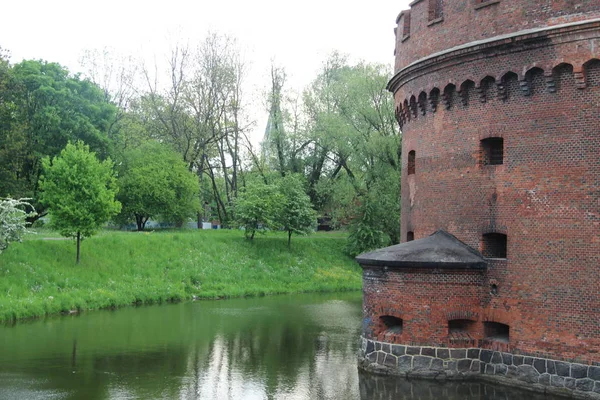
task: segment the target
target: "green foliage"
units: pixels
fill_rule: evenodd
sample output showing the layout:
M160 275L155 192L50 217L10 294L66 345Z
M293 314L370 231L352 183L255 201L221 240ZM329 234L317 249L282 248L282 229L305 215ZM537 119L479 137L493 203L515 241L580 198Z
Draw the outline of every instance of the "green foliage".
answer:
M393 98L384 90L389 77L385 67L369 64L349 65L341 55L333 54L326 63L322 72L305 95L305 101L311 116L312 129L320 135L316 136L320 148L327 149L327 156L333 163L324 162L320 179L312 184L313 200L325 211L331 212L338 224L349 224L354 235L364 235L367 242L380 243L379 231L393 242L399 242L400 220L400 162L401 138L398 134L393 111ZM349 243L350 248L355 247L358 243ZM365 201L369 209L365 211Z
M110 159L100 162L94 153L83 142L79 141L75 144L68 143L58 156L52 159L46 158L42 160L44 171L40 184L42 202L49 207L52 227L60 232L64 237L76 237L78 250L80 239L92 236L108 220L120 211L121 204L114 199L117 192L116 181L113 170L113 164ZM77 260L79 263L79 251Z
M181 224L188 218L195 215L199 211L198 184L196 176L189 171L179 155L164 145L157 143L149 142L137 148L126 153L119 169L119 183L120 191L117 198L123 205L117 220L124 223L135 221L139 231L143 230L148 219L152 217L160 217L165 220Z
M358 207L359 215L351 225L347 243L345 250L350 256L355 256L364 252L387 246L391 244L390 237L381 230L377 229L378 223L374 218L375 214L373 207L369 199L365 199L365 201Z
M24 234L28 233L26 219L29 215L30 216L36 212L28 201L29 199L15 199L8 198L4 199L0 199L0 253L8 247L9 243L14 242L20 242Z
M105 100L102 90L90 82L69 74L68 70L55 63L28 60L12 65L0 56L0 196L33 197L33 203L41 216L46 213L37 200L38 180L42 170L41 159L47 156L52 157L58 155L68 142L82 140L86 143L103 158L109 154L111 146L107 134L109 123L113 118L116 108Z
M253 239L256 232L265 233L267 230L279 228L278 215L283 198L276 185L272 185L261 182L249 182L243 191L241 191L235 201L234 206L236 221L236 225L245 229L245 237Z
M278 219L279 223L288 234L288 247L290 244L292 234L306 234L311 233L316 225L316 213L313 208L309 197L305 191L303 181L299 175L295 174L293 175L288 175L281 179L279 185L279 189L282 196L282 202L279 206L279 212Z
M378 232L395 242L399 241L400 221L400 164L401 142L394 116L393 99L385 89L390 76L386 66L361 63L351 65L345 56L334 52L325 62L320 72L303 94L303 110L298 111L298 105L281 96L284 75L273 73L271 93L269 99L271 106L270 124L263 145L263 153L271 166L283 176L297 172L304 173L308 184L307 191L314 206L323 214L331 215L338 226L351 226L354 232L363 232L367 238L378 236ZM369 213L362 209L365 199L369 198ZM269 172L261 171L266 180Z
M54 240L41 240L42 234L26 238L23 242L11 245L2 255L0 266L0 321L65 312L185 299L254 296L282 293L353 290L361 289L361 270L357 263L343 253L345 236L337 234L316 235L296 238L293 248L287 249L285 233L279 232L267 234L263 240L250 242L240 237L238 232L225 230L213 231L194 230L190 231L139 233L104 231L86 241L86 256L81 261L82 268L73 268L69 261L75 251L68 241Z

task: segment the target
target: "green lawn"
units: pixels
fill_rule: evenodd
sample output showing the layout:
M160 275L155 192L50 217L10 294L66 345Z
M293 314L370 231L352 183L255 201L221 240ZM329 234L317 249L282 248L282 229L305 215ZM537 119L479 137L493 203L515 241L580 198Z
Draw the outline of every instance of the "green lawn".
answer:
M4 321L56 313L113 307L135 304L201 298L237 297L299 292L356 290L361 288L361 270L354 260L343 253L346 235L328 233L292 238L291 249L287 247L286 234L274 233L247 241L240 231L215 230L192 231L132 232L106 231L82 243L81 264L75 265L75 245L73 240L59 240L52 232L41 231L39 235L29 235L23 243L14 243L0 255L0 321Z

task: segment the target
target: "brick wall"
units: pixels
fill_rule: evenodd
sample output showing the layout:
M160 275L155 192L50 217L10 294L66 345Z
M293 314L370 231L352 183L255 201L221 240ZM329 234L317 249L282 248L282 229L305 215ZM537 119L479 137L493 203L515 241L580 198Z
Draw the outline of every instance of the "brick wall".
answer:
M401 235L403 242L409 230L417 240L442 228L474 248L481 249L483 234L494 232L507 235L506 259L492 259L486 272L439 272L426 274L415 271L365 271L365 338L416 345L448 345L448 314L460 311L474 316L477 341L485 348L495 344L481 340L485 320L510 325L510 340L507 345L499 344L495 350L584 363L600 362L600 272L600 23L594 22L563 26L543 35L524 34L507 42L478 46L421 61L399 71L389 84L395 95L398 119L403 131L403 155ZM501 0L476 11L470 1L444 1L443 21L432 25L447 33L424 35L427 0L411 3L411 35L397 49L398 66L453 45L524 28L571 21L600 15L599 1L521 1ZM480 140L491 137L503 138L503 164L483 165ZM377 317L385 313L404 319L402 336L385 335ZM415 174L407 175L408 152L415 151ZM476 20L484 13L497 13L493 20Z
M404 25L408 18L397 18L398 26L396 32L396 71L423 57L463 44L524 30L556 25L600 17L600 12L597 0L580 0L576 1L566 0L489 0L482 2L475 0L444 0L441 5L443 9L441 19L434 16L431 11L437 7L440 0L416 0L411 3L410 14L410 29L404 30Z

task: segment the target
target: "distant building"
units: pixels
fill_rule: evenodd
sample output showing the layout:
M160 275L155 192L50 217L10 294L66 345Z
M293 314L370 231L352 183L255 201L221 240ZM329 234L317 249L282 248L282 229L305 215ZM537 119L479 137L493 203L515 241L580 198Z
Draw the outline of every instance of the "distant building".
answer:
M395 74L387 86L395 95L396 116L403 133L402 158L401 244L356 257L364 271L364 317L361 362L362 368L400 375L439 378L486 377L500 382L600 399L600 0L417 0L397 17Z

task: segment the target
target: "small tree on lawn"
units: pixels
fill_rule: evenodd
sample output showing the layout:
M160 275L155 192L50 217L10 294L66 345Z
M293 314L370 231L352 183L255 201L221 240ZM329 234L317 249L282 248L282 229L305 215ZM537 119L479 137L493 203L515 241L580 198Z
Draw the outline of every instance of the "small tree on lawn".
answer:
M292 234L306 234L311 233L316 225L316 213L313 208L309 197L305 192L303 183L299 175L288 175L280 181L279 190L282 196L282 202L280 205L278 219L280 224L288 234L288 247L290 246Z
M0 253L7 248L10 242L20 242L23 235L27 233L26 224L26 218L35 215L35 210L33 210L33 206L27 201L31 199L15 199L7 198L5 199L0 199ZM26 211L26 209L30 209L34 211Z
M270 185L258 182L255 183L248 183L244 190L238 195L234 205L237 226L245 228L245 236L252 240L257 232L263 233L270 229L278 229L277 219L278 215L278 208L283 198L275 185Z
M198 197L198 183L197 176L188 170L186 165L179 155L165 145L158 143L147 143L139 148L126 152L119 171L119 192L118 199L123 206L117 220L126 223L135 219L138 231L143 231L147 222L150 218L161 217L166 220L181 224L188 218L196 215L200 207Z
M76 263L80 262L80 244L82 239L91 236L97 232L100 226L120 211L121 205L115 198L117 190L112 161L108 159L102 162L97 159L95 153L89 151L89 147L79 140L76 144L67 144L66 148L61 151L60 155L52 159L46 158L42 160L44 173L41 180L40 186L42 190L41 201L50 208L51 227L59 231L62 236L76 238L77 242L77 250Z

